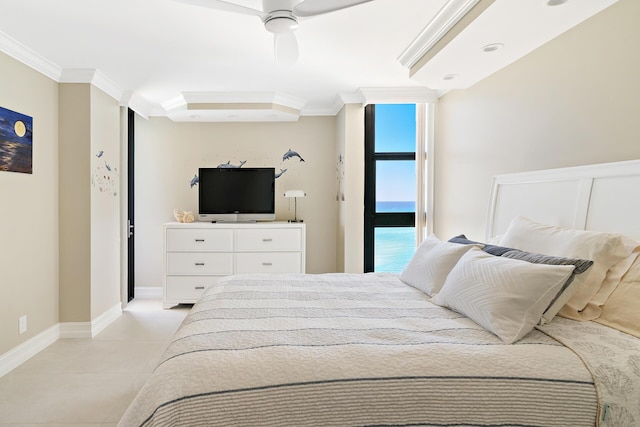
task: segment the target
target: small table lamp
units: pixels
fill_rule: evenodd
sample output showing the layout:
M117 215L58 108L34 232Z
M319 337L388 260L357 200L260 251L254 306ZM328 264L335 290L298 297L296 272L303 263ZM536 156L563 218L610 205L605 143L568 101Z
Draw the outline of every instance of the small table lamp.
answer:
M303 222L303 220L299 219L297 219L297 198L306 196L306 193L302 190L288 190L284 193L284 197L289 198L294 198L294 219L292 220L287 221L289 222Z

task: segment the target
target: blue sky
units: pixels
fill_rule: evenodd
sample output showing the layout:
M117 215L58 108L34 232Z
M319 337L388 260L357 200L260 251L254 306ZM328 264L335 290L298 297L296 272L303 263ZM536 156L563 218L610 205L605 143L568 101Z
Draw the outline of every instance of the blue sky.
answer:
M415 104L376 104L376 127L376 152L394 152L415 151L416 133L416 115ZM376 196L377 201L411 201L415 200L416 187L415 182L415 162L399 161L379 161L377 165Z

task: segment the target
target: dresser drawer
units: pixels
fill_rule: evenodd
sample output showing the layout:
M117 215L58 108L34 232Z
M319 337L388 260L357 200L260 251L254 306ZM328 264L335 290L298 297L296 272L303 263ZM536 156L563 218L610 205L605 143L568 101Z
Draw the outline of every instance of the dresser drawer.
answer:
M266 228L264 229L248 229L236 230L236 251L242 252L249 251L301 251L301 229L282 229L274 228L272 229Z
M301 273L301 254L293 252L291 253L272 253L265 252L261 253L235 253L236 269L236 274L261 273Z
M224 252L228 252L233 251L233 230L229 229L167 229L166 238L166 251L189 252L207 251Z
M216 283L219 279L219 277L211 276L167 276L166 279L165 298L171 300L177 300L185 302L194 302L199 299L204 292L206 288Z
M229 275L233 274L233 253L219 253L175 252L173 253L167 253L167 275Z

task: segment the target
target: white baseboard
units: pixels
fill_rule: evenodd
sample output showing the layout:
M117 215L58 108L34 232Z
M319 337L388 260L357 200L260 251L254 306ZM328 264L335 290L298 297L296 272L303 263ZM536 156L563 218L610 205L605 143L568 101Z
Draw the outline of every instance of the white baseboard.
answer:
M88 338L92 338L91 331L91 322L64 322L59 324L60 328L60 338L70 338L77 339Z
M134 293L135 291L135 298L142 299L162 299L163 293L162 287L136 287Z
M118 303L101 315L90 322L66 322L60 323L60 338L86 339L95 337L100 332L122 315L121 303Z
M58 340L60 336L60 329L59 324L56 324L0 356L0 378L8 373L44 349Z
M5 353L0 355L0 377L5 375L41 351L61 338L92 338L94 337L122 315L121 303L118 303L97 318L90 322L64 322L56 324Z
M94 337L122 315L122 307L121 303L117 303L117 304L95 319L91 323L91 337Z

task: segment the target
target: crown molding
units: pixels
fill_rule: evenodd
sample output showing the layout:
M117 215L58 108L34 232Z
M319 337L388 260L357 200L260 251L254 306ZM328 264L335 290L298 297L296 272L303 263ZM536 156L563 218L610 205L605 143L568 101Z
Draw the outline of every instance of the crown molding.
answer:
M57 82L62 71L62 68L37 53L6 34L0 31L0 51L1 51L33 69Z
M361 89L359 89L355 92L347 93L340 93L339 96L343 104L350 104L357 103L364 104L366 101L366 99L361 92Z
M336 116L340 111L343 107L345 103L341 98L340 94L337 94L334 99L332 104L329 106L320 108L308 105L304 107L301 112L301 116Z
M235 122L284 121L297 121L306 102L305 100L282 93L276 92L184 92L178 96L162 103L162 107L165 111L165 115L174 121L199 121L210 122L231 121Z
M403 67L410 68L434 46L452 27L476 5L481 0L449 0L440 10L421 32L399 56L398 60Z
M131 109L143 118L148 119L152 114L153 109L153 105L145 98L139 94L135 92L131 91L125 91L122 96L120 100L120 105L127 107Z
M84 83L91 84L104 92L113 98L120 102L124 94L123 90L101 72L95 69L63 69L58 80L59 83Z
M307 101L284 93L278 92L183 92L182 95L187 104L235 104L249 104L253 103L258 104L276 104L295 109L300 111L304 106Z
M175 110L183 110L187 108L187 101L183 95L179 95L162 103L161 105L164 110L164 115Z
M357 93L362 101L363 105L372 104L413 103L411 104L430 103L436 103L439 96L437 91L424 87L404 87L402 88L360 88Z

